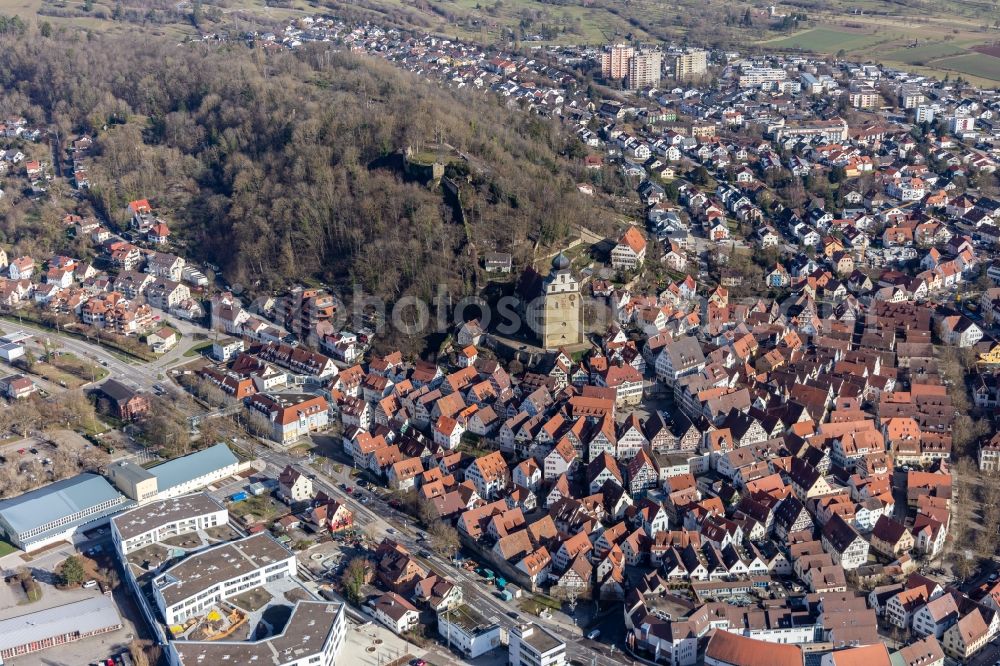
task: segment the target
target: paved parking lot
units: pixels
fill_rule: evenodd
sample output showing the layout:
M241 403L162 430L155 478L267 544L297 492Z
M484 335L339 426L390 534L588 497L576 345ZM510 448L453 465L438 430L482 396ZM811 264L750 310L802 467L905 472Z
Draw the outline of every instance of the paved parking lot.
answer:
M210 486L207 490L209 494L220 501L223 501L235 493L246 489L246 486L250 484L249 479L227 478Z
M25 597L16 584L0 583L0 619L19 614L24 611L19 608L19 604L25 601Z
M40 463L45 457L50 457L55 449L49 444L39 439L33 437L29 437L6 444L0 447L0 454L7 462L7 464L17 464L32 460L36 460ZM35 449L35 453L31 453L32 449Z
M415 657L423 657L426 651L398 636L380 624L370 623L359 625L350 620L344 646L337 662L354 666L379 666L409 654Z

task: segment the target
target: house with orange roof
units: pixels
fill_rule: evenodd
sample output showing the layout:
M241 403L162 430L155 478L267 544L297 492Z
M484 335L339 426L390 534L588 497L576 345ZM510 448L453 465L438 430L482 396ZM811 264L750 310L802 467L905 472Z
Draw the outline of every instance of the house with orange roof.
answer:
M296 441L311 432L315 432L326 427L328 423L328 405L325 398L306 394L284 393L255 393L248 402L247 408L262 414L272 423L272 432L270 436L273 441L286 445Z
M616 404L620 406L625 405L635 405L640 403L643 395L643 378L640 372L634 367L630 365L611 365L602 373L597 376L597 385L607 387L615 390Z
M473 483L480 497L491 498L496 496L508 487L510 476L507 463L499 451L495 451L475 459L465 472L466 479Z
M423 461L417 457L400 460L389 467L386 473L388 483L390 487L396 490L407 491L415 488L421 475L424 471Z
M638 268L644 262L647 246L646 240L636 226L630 226L622 236L611 252L611 262L613 268L631 270Z
M546 548L543 546L527 554L515 565L517 569L524 573L528 580L534 585L539 583L548 579L552 564L552 559L550 554Z
M541 485L543 478L542 470L537 461L533 458L528 458L517 465L512 472L512 481L514 485L523 487L532 492L537 492Z
M33 258L29 256L22 256L11 261L7 266L9 276L11 280L23 280L30 279L34 273L35 269L35 262Z
M950 473L939 473L910 470L907 474L906 484L907 494L907 501L909 506L916 506L920 498L924 496L931 496L939 498L949 504L952 493L952 478Z
M803 650L797 645L774 643L748 637L722 629L713 629L709 634L705 655L705 664L709 666L803 666Z
M152 243L157 244L164 244L168 242L171 233L168 225L161 221L150 226L147 232L147 240Z
M883 642L870 645L851 647L824 654L820 662L820 666L893 666L896 662L891 659L887 648Z
M434 427L434 442L445 449L452 450L458 446L465 431L465 426L457 419L450 416L441 415L436 421Z
M592 544L587 533L582 531L564 540L556 552L553 559L553 563L557 569L562 570L566 569L578 556L582 555L586 556L593 548Z
M902 629L910 628L914 614L929 601L942 595L944 591L941 585L920 575L914 574L908 578L903 589L887 600L885 607L885 616L887 621L893 625Z
M579 462L577 450L567 438L562 437L543 460L543 477L548 480L553 480L564 474L574 475Z
M458 365L463 368L473 366L478 358L478 351L474 345L468 345L459 352L458 353Z
M954 659L965 662L984 648L993 634L990 623L985 617L982 609L975 607L957 622L945 631L941 643L946 654Z

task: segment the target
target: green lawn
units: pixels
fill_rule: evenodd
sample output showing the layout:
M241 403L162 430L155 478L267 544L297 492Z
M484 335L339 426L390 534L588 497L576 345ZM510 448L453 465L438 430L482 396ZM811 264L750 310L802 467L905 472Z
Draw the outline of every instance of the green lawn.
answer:
M531 595L524 594L517 602L518 606L525 612L534 615L538 614L539 609L546 609L557 611L561 610L562 605L560 601L543 594Z
M825 28L814 28L782 39L765 41L759 43L767 48L790 49L799 49L813 52L830 53L835 53L840 50L850 51L867 47L899 36L891 33L882 34L872 34L842 31Z
M954 56L935 61L934 66L994 81L1000 81L1000 58L995 57L980 53L969 53L969 54Z
M211 350L213 344L212 340L195 346L183 353L184 357L195 357L207 353Z
M70 389L76 389L84 383L81 379L58 368L53 365L40 361L33 364L29 371L40 376L50 382L64 387Z
M0 557L2 557L18 551L18 548L8 542L4 540L0 540Z

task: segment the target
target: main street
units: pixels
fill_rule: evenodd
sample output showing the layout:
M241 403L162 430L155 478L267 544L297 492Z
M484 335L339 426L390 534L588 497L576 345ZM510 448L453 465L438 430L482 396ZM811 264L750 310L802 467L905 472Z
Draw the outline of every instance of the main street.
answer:
M358 498L341 490L339 484L350 482L349 472L345 467L341 480L330 466L323 468L304 463L301 458L257 444L255 454L267 463L267 474L276 477L289 463L309 475L315 475L314 483L315 489L345 503L356 516L356 524L377 540L387 537L393 538L414 553L425 551L413 527L413 519L392 508L379 496L371 494L367 504L360 502ZM18 330L58 343L62 349L101 364L110 371L112 377L140 389L151 390L155 384L169 385L162 377L172 367L183 363L183 353L192 346L191 336L196 333L210 334L208 330L185 322L180 327L185 341L159 359L149 362L130 362L96 342L92 342L29 323L9 323L4 329ZM427 552L426 557L414 556L461 584L466 601L492 620L508 629L524 619L526 613L514 604L498 599L480 578L432 552ZM567 643L567 657L580 664L607 666L636 663L624 656L619 647L584 639L582 630L568 623L531 615L531 620L551 631Z
M276 477L288 464L313 477L314 489L342 502L354 513L356 525L377 540L387 537L395 540L412 552L416 557L461 585L465 601L487 617L507 629L524 620L526 613L520 608L495 596L490 588L476 575L456 566L452 562L429 550L422 556L416 553L424 551L425 545L419 541L419 531L414 529L412 518L390 507L387 502L375 494L366 495L369 499L366 504L341 489L340 483L349 483L349 469L345 466L339 476L333 469L325 465L312 465L293 455L259 445L255 455L267 463L267 476ZM579 664L601 666L614 666L637 663L621 652L620 646L611 646L584 638L581 630L564 623L532 615L531 621L544 627L567 643L567 658Z
M162 382L162 377L170 368L183 362L185 353L194 343L190 336L195 333L210 334L208 330L186 322L182 324L170 322L186 335L176 347L154 361L133 361L124 360L123 355L111 351L97 342L93 342L30 323L9 320L4 323L4 329L7 333L19 330L32 335L38 340L48 339L62 349L106 367L110 372L109 376L139 389L150 390L156 384Z

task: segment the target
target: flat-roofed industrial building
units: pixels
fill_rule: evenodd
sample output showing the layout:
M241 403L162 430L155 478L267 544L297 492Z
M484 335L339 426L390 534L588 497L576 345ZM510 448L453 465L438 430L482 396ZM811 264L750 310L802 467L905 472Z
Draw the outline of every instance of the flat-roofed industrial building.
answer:
M101 595L0 621L0 663L6 663L11 659L43 650L47 648L72 642L121 629L123 625L116 606L110 597Z
M122 461L109 467L108 475L114 484L129 497L141 504L190 494L221 480L238 473L241 469L240 461L225 444L219 444L163 463L147 469L129 461Z
M0 503L0 530L13 545L30 552L60 541L72 541L81 531L95 528L108 522L111 516L134 505L129 499L117 491L107 480L97 474L86 473L56 482Z

